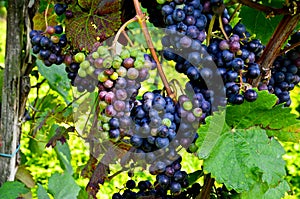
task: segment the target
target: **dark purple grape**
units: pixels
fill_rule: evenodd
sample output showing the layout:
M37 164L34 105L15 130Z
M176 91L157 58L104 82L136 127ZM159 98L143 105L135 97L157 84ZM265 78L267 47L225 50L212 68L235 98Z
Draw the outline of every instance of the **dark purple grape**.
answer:
M59 16L63 14L64 14L65 10L66 12L67 6L63 4L55 4L54 9L56 14Z
M256 91L252 89L247 89L249 90L246 90L244 94L244 98L249 102L252 102L256 100L258 96L257 92Z

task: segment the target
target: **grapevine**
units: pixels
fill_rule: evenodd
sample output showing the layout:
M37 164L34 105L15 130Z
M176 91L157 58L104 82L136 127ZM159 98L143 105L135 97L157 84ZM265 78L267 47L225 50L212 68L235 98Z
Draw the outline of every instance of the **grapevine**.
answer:
M59 24L49 24L47 17L51 9L50 2L44 11L45 30L32 30L29 34L33 54L46 66L63 65L75 93L83 94L89 97L95 95L84 125L80 130L82 138L90 144L91 160L98 163L88 163L85 169L93 168L84 176L90 179L86 189L91 197L96 198L101 186L118 174L127 171L129 178L117 192L110 194L110 198L116 199L135 198L248 198L258 189L267 199L268 188L281 192L273 198L280 198L289 190L282 170L275 168L274 175L270 169L259 165L258 158L270 148L259 146L270 142L279 155L269 157L281 166L280 143L272 139L278 135L279 141L282 132L289 132L298 124L293 116L287 116L287 123L292 127L287 129L274 121L261 116L266 111L272 116L276 116L281 109L286 115L292 102L290 92L300 83L300 33L297 25L300 18L299 2L291 1L279 9L254 1L243 0L224 3L223 0L153 0L111 1L73 1L65 0L55 2L52 13L58 17ZM269 42L265 44L251 32L242 21L236 19L244 5L265 13L267 18L277 15L283 15ZM224 165L227 169L235 161L251 171L237 171L242 176L250 176L249 184L236 182L239 176L219 173L211 162L223 154L233 161ZM81 23L75 20L80 14L87 15L87 29L94 33L84 38L72 32L72 25ZM191 173L187 173L182 163L184 152L191 156L196 156L204 162ZM246 157L254 147L261 151L257 156L249 158L253 165L239 162L241 158L238 153L234 160L235 149ZM134 181L134 167L141 168L153 177L154 181L146 180ZM245 151L231 142L228 147L233 147L232 152L218 150L219 145L224 147L222 140L231 139L247 146ZM125 33L133 24L138 25L142 34L145 45L139 43L140 40ZM145 85L153 80L155 71L161 86L144 90ZM153 34L150 30L150 23L160 30L159 44L155 43ZM110 165L117 163L123 168L109 177ZM255 119L249 118L245 112L252 109L262 114ZM167 74L170 68L175 75L184 79L184 84ZM85 110L76 109L75 117L79 120L82 114L86 114ZM112 24L113 19L116 25L106 32L100 29ZM238 116L243 117L248 123L239 122ZM228 113L238 114L235 118ZM128 11L134 7L135 13ZM158 50L155 45L162 46ZM270 102L262 102L266 98ZM262 133L261 137L254 133ZM234 6L234 11L229 11Z

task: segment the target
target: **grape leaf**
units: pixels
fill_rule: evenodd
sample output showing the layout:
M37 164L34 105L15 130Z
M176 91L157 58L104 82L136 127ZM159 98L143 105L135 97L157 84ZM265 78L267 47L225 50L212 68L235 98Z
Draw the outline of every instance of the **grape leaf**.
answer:
M268 136L273 136L277 137L280 141L289 142L295 142L295 143L299 142L300 138L300 124L299 122L295 124L290 126L284 127L284 128L279 130L275 130L267 129L267 132Z
M33 18L33 29L36 30L46 30L45 15L43 12L44 10L43 11L36 13L34 17ZM54 12L53 6L52 8L49 8L47 14L47 22L49 26L53 26L57 25L57 16Z
M267 187L269 186L265 183L259 182L261 183L256 183L249 191L241 193L240 195L240 199L250 199L257 198L270 199L274 199L278 198L278 199L283 197L285 192L290 190L290 188L287 182L285 181L280 181L277 186L273 187Z
M205 125L201 125L199 129L198 130L198 134L199 136L196 142L196 146L197 145L199 149L198 148L197 154L200 159L204 159L208 157L212 149L213 149L217 142L221 134L224 130L222 129L226 129L230 128L226 126L225 121L225 111L220 111L222 112L216 112L215 111L214 116L210 116L206 118L206 123Z
M101 42L113 35L117 31L121 25L121 0L90 0L82 3L83 8L87 6L90 10L86 12L78 10L72 14L75 16L66 20L66 34L69 40L75 48L82 50L92 50L93 44L99 41Z
M71 93L70 95L71 87L69 80L67 76L67 71L66 73L64 64L60 65L55 65L55 64L50 67L45 66L43 62L44 61L38 60L36 61L38 68L38 69L42 76L46 78L48 80L49 84L50 87L62 96L67 104L71 101L72 97Z
M59 160L61 166L64 171L69 173L71 176L73 173L73 168L71 164L71 155L69 146L67 142L63 144L62 144L59 142L57 142L55 149L55 151Z
M18 198L20 194L25 194L29 192L29 188L28 190L23 183L16 181L6 181L0 188L0 198L8 198L6 199Z
M77 198L77 196L80 190L80 188L76 183L73 177L68 173L58 174L60 173L54 173L49 179L49 185L48 183L49 192L56 198L72 199Z
M226 110L226 124L232 128L238 128L245 129L254 126L260 126L265 129L272 130L277 131L275 130L280 130L292 125L299 123L296 115L292 114L290 108L283 107L283 105L279 105L273 106L276 104L277 98L275 95L271 95L266 91L259 91L258 93L259 95L257 100L253 102L245 102L241 105L235 106L228 106Z
M198 170L192 173L189 173L188 176L188 180L189 184L194 184L198 179L204 175L204 174L202 170Z
M259 181L266 182L268 186L276 186L285 174L285 163L281 157L284 153L282 146L274 139L269 139L265 131L258 128L251 128L246 130L242 129L237 129L225 132L221 135L212 151L207 159L204 160L204 170L211 173L213 177L215 177L218 183L224 183L230 189L234 189L238 192L242 192L250 190L253 185Z
M39 199L50 199L47 193L47 192L44 187L40 184L38 184L37 194L38 198Z
M282 17L283 16L277 16L270 18L266 18L266 15L262 12L252 8L245 6L241 7L240 15L239 15L242 19L242 23L247 27L247 31L248 31L252 34L256 34L256 37L261 40L262 44L267 44L271 37L277 25L280 21Z

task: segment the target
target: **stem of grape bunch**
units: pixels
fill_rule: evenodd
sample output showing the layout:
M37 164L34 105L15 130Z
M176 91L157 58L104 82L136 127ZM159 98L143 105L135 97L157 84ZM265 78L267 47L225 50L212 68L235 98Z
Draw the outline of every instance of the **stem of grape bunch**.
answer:
M261 79L265 79L269 77L269 74L273 63L277 56L281 54L281 50L280 50L290 35L297 25L300 19L300 13L299 13L295 15L285 15L280 22L276 28L269 42L264 50L262 55L259 59L257 63L261 66L262 75L253 81L252 85L254 86L258 86L258 85L261 80Z
M141 27L148 46L150 50L151 54L157 65L157 69L164 86L167 93L169 97L170 97L173 99L176 97L171 89L171 88L166 77L161 64L160 63L156 53L155 50L150 34L148 30L146 22L144 19L144 15L141 9L141 8L140 4L138 0L133 0L137 16L136 16Z

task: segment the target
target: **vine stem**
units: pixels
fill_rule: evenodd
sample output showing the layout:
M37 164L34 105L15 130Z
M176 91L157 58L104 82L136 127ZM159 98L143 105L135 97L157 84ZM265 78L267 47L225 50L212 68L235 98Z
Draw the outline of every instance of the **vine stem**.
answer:
M225 30L224 29L222 18L221 16L218 16L219 21L219 25L222 32L226 40L228 41L229 39Z
M290 46L286 47L280 51L279 55L282 55L290 50L291 50L299 46L300 46L300 42L298 42Z
M132 23L138 21L138 19L136 16L134 17L123 24L120 28L116 34L112 44L112 47L115 54L116 52L116 45L121 33L126 32L124 31L127 26Z
M261 4L255 2L250 0L234 0L235 3L240 3L247 6L263 12L268 16L266 17L271 17L277 15L289 15L294 14L300 11L300 2L294 2L296 3L290 6L290 5L280 8L275 8ZM296 9L296 10L293 9L297 8Z
M133 0L137 16L136 14L136 16L140 25L150 51L152 56L155 61L157 65L158 72L162 81L166 91L169 97L170 97L173 99L176 97L172 91L164 72L162 66L159 61L159 60L155 51L154 45L153 45L151 37L147 27L146 21L144 19L144 15L142 11L138 0Z
M269 80L270 76L271 68L273 63L276 58L280 53L281 48L290 35L297 25L300 19L300 13L297 14L292 16L290 15L285 15L280 22L276 28L269 42L263 52L261 56L257 62L260 66L262 72L261 76L255 79L252 83L253 87L257 87L261 79L265 79Z
M235 9L233 13L230 17L229 22L231 22L234 17L235 17L238 11L239 11L242 6L243 5L239 3L237 7Z
M212 32L216 17L216 15L213 15L209 25L207 36L207 43L206 41L207 45L208 47L210 43L210 37L211 39Z
M195 198L198 199L209 199L211 198L210 195L212 188L214 184L215 179L210 177L212 176L210 174L206 174L204 177L204 184L199 195Z
M45 20L46 30L48 26L48 18L47 20L48 11L50 3L48 3L46 8L44 16Z

